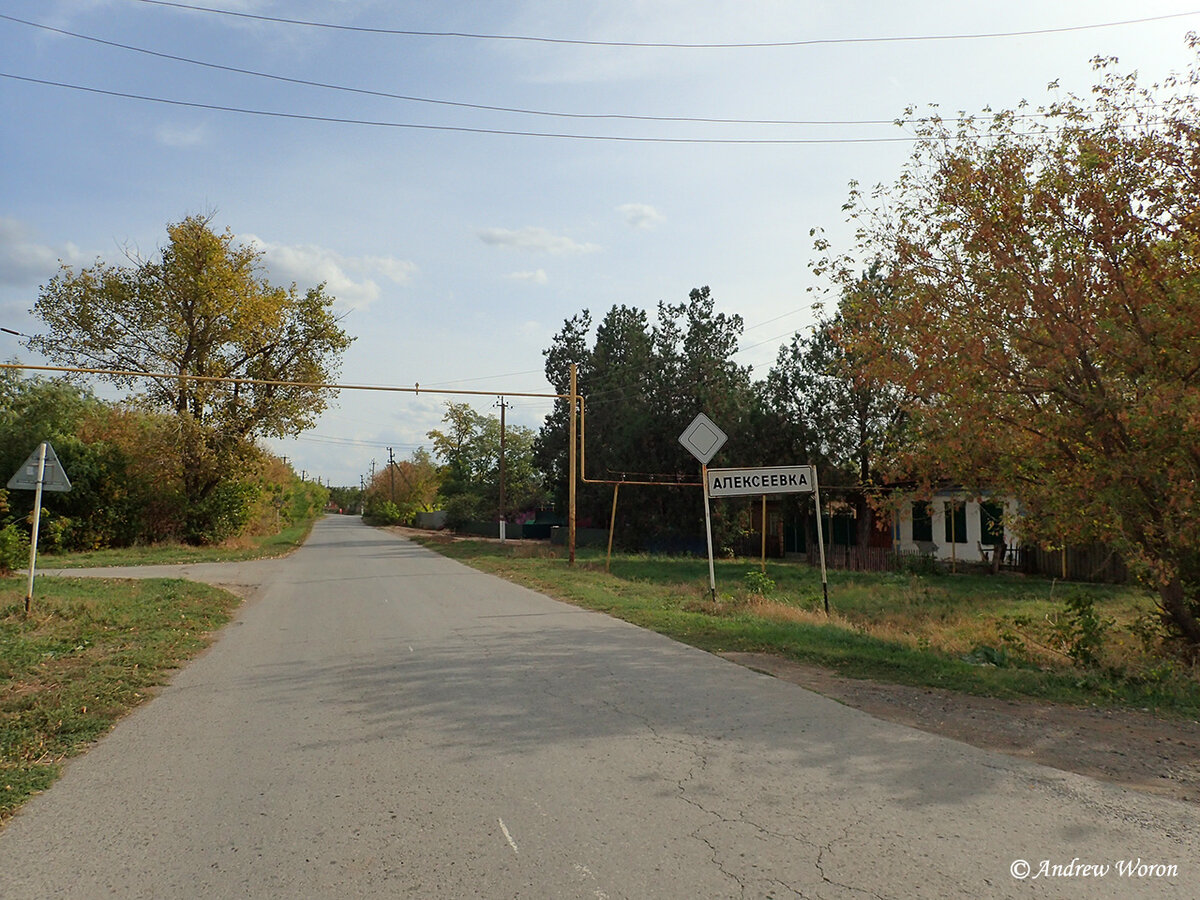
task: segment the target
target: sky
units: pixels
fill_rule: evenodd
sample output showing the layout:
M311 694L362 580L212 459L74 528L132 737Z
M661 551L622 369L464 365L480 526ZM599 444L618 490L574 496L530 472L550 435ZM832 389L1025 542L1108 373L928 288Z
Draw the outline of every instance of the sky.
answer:
M424 445L451 400L494 415L501 394L550 392L542 356L565 319L588 308L596 321L616 303L652 310L707 284L721 312L741 315L746 325L737 361L764 378L782 344L812 328L823 284L811 271L814 227L845 252L853 239L842 209L853 181L868 187L894 182L913 149L910 130L893 124L908 108L977 112L1087 93L1096 80L1091 58L1112 55L1148 83L1189 68L1186 32L1200 29L1200 0L947 2L752 0L286 0L0 0L0 327L35 335L40 325L28 310L60 265L122 264L130 252L151 258L166 243L166 225L200 213L261 251L270 281L303 289L324 282L354 342L341 360L341 383L422 388L422 393L342 391L314 428L294 440L269 442L304 477L343 486ZM553 401L530 397L508 399L507 423L538 429ZM0 359L44 365L12 335L0 334ZM480 396L436 395L433 388L480 391Z

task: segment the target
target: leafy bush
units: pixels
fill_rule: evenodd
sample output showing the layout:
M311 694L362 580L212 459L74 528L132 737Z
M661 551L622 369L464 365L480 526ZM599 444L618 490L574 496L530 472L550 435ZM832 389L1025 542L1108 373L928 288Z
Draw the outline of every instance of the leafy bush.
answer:
M0 530L0 575L6 575L28 563L29 538L17 524L12 523Z
M744 575L742 580L750 592L762 595L769 593L775 589L776 583L764 573L756 570L749 570Z
M1114 623L1113 619L1101 616L1096 612L1092 596L1076 589L1065 598L1066 617L1058 626L1058 637L1064 646L1067 654L1079 668L1093 668L1099 665L1106 634Z
M458 494L447 499L444 505L448 527L456 530L473 521L477 521L486 517L483 499L471 494Z
M395 525L402 524L404 516L400 508L394 503L389 500L385 500L373 505L371 517L373 521L377 522L384 525Z
M259 487L250 483L229 481L219 483L205 499L188 509L186 539L191 544L216 544L238 535L249 521L253 502L257 498Z

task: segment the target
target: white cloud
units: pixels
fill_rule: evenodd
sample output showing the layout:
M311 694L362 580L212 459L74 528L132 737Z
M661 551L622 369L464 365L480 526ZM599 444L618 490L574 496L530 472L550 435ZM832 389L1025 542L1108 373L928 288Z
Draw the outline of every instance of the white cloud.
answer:
M0 284L19 286L31 286L47 281L53 277L62 263L73 265L84 264L83 254L75 244L68 243L55 247L36 241L33 234L24 224L13 218L0 216Z
M636 229L645 230L653 229L666 221L666 217L654 207L644 203L626 203L617 208L625 220L627 224Z
M407 285L418 270L415 263L393 257L364 256L350 258L330 249L313 245L290 245L267 242L250 233L239 237L261 250L272 281L277 282L293 282L306 287L324 282L329 294L335 297L339 306L351 309L364 309L380 297L381 291L377 278L385 278L399 285Z
M517 230L497 228L480 229L478 235L481 240L490 245L527 251L554 254L599 252L601 246L591 243L580 243L568 237L554 234L545 228L533 226L529 226Z
M204 142L207 136L206 126L202 124L190 126L163 124L158 127L155 135L158 142L165 146L175 148L183 148L196 146Z
M547 273L542 268L532 271L513 272L504 277L508 279L518 281L525 281L533 284L542 285L547 284L549 280Z

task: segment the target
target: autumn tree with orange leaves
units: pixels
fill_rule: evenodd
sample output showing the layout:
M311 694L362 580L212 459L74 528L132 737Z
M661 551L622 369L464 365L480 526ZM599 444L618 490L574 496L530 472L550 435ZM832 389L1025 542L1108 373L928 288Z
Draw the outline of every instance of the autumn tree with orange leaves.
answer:
M904 391L907 431L889 459L891 477L919 479L928 487L947 479L976 490L1005 492L1019 499L1024 513L1015 525L1027 543L1103 542L1118 550L1155 595L1158 613L1188 659L1200 659L1200 109L1198 69L1149 87L1116 72L1113 59L1095 60L1101 80L1087 99L1069 95L1035 111L1027 107L958 120L924 119L915 153L895 184L866 195L855 188L846 207L858 233L855 251L840 255L821 239L816 270L832 277L843 299L841 341L878 376ZM888 289L864 289L859 272L866 263L878 263Z

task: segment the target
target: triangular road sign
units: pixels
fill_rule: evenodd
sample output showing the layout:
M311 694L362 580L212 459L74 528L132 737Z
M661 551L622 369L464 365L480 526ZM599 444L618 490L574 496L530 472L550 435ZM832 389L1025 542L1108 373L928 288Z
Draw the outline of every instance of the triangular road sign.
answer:
M42 491L69 492L72 486L51 444L45 442L46 450L42 483ZM7 488L19 490L36 490L40 449L39 445L8 482Z

